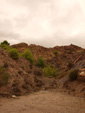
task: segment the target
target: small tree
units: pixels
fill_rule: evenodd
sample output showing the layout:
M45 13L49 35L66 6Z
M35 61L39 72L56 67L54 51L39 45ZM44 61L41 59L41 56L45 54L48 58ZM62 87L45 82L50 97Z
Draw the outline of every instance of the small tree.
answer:
M17 49L13 48L8 51L12 59L16 60L19 59L19 54Z
M29 61L30 61L31 65L32 64L34 63L34 59L33 55L29 49L26 49L26 51L20 55L23 57Z
M36 66L43 68L45 67L45 60L40 56L37 61L36 64Z
M1 44L10 45L10 42L9 44L7 40L3 40L5 41L1 42Z

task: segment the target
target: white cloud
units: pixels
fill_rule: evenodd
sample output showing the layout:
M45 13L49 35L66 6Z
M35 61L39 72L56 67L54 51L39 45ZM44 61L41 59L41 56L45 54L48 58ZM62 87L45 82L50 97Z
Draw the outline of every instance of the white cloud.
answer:
M84 37L85 35L85 1L83 0L0 0L0 40L6 39L10 41L12 43L19 42L23 41L29 43L33 43L49 47L50 46L58 45L67 44L73 43L78 44L83 47L85 47L84 43L85 41Z

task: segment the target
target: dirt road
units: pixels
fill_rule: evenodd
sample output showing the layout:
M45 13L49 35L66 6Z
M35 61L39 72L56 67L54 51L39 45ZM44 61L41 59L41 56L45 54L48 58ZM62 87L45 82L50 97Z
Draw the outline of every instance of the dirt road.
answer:
M44 91L39 91L41 92L34 93L27 96L22 96L18 98L14 99L6 99L0 98L0 113L85 113L85 102L84 98L77 97L73 97L68 95L64 95L64 94L58 92Z

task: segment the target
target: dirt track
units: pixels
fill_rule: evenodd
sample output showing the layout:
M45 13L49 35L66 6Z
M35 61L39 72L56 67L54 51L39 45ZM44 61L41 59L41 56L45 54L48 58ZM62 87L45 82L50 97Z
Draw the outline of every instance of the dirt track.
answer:
M0 98L0 113L85 113L85 102L84 98L76 97L74 97L67 95L62 94L58 92L44 91L39 91L41 92L34 93L27 96L23 96L15 99L6 99Z

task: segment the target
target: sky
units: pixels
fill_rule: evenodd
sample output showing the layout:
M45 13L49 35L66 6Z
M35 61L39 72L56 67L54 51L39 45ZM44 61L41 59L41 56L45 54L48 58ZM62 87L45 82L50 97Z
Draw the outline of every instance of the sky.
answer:
M82 47L85 48L85 0L0 0L0 42L4 41L2 40L6 40L8 41L12 44L23 42L30 44L35 44L47 47L53 47L59 45L59 46L64 45L74 44Z

